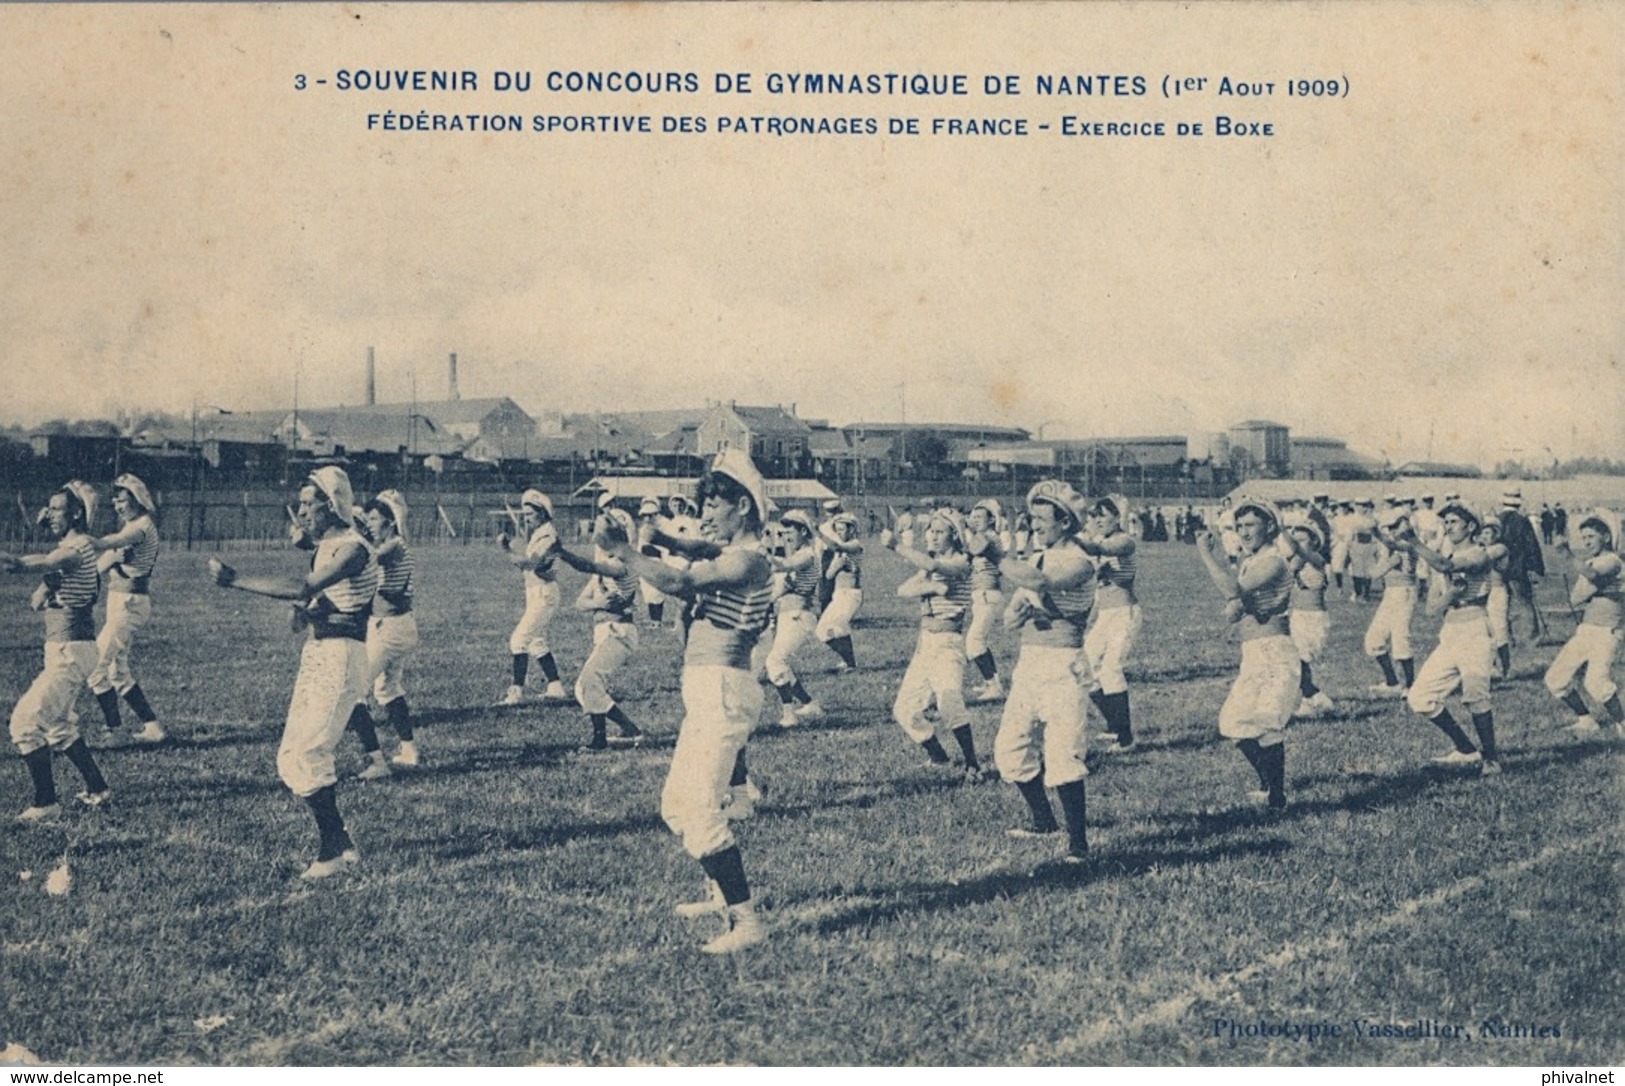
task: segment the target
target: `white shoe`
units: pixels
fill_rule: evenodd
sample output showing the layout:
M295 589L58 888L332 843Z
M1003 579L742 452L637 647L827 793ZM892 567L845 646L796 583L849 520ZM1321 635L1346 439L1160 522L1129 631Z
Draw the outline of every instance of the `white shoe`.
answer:
M766 929L749 901L739 905L727 907L728 931L707 943L701 949L703 953L715 955L730 954L763 943L767 936Z
M996 675L994 678L971 688L971 702L977 704L1004 700L1006 692L1002 682Z
M745 784L730 789L729 793L724 797L723 812L725 818L731 820L743 820L754 816L757 803L762 797L762 791L752 782L748 780Z
M524 697L524 690L522 686L516 685L511 685L503 696L494 704L498 706L512 706L521 704Z
M131 739L140 743L158 743L164 741L167 737L167 731L155 720L146 723L142 728L131 735Z
M1308 698L1301 699L1293 715L1301 719L1310 719L1315 717L1319 714L1312 702Z
M726 912L727 906L718 885L714 881L707 880L707 895L703 900L679 903L674 906L674 914L683 919L692 919Z
M1046 839L1060 836L1062 832L1059 826L1051 830L1043 831L1024 826L1011 828L1006 831L1008 837L1019 840L1032 839Z
M59 802L43 806L31 806L25 809L17 815L15 821L21 824L40 824L54 821L61 815L61 808Z
M570 700L569 696L560 682L555 681L548 684L545 689L543 695L543 701L556 703Z
M420 766L420 756L414 741L402 741L398 749L391 759L392 764L402 767L413 768Z
M1329 713L1335 710L1335 702L1321 689L1308 701L1318 713Z
M1433 763L1441 765L1475 765L1482 763L1482 755L1480 751L1463 752L1458 750L1453 750L1445 754L1431 759Z
M794 716L801 721L815 721L821 719L824 715L824 709L815 699L799 707L794 710Z
M77 799L85 807L94 809L104 806L111 798L112 794L110 790L105 788L101 791L93 793L89 792L78 793Z
M1481 761L1480 768L1480 776L1493 776L1501 774L1502 768L1498 761L1487 761Z
M392 774L391 769L380 753L374 757L370 758L368 764L356 774L356 780L369 781L389 778Z
M1397 684L1392 685L1384 683L1379 683L1370 687L1370 692L1378 695L1396 697L1402 696L1406 694L1406 688Z
M1249 790L1246 794L1247 798L1254 803L1262 806L1267 804L1269 797L1269 793L1267 789L1259 789Z
M801 721L794 709L786 704L781 710L781 714L777 724L781 728L793 728Z
M1592 716L1588 714L1578 717L1576 721L1564 729L1576 735L1594 735L1601 731L1601 724Z
M301 880L312 881L328 878L339 873L347 867L359 863L359 852L353 847L345 850L338 856L326 861L313 861L300 876Z

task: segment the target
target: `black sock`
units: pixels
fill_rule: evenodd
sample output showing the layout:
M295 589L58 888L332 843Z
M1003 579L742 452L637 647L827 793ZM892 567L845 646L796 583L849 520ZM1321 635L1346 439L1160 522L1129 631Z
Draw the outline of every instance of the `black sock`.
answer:
M410 719L410 713L407 699L403 696L386 703L384 707L387 719L400 740L408 742L413 740L414 734Z
M135 714L138 720L145 724L157 720L156 715L147 701L139 685L133 685L123 695L124 699Z
M1311 665L1306 661L1300 661L1300 693L1302 698L1307 699L1312 698L1319 691L1313 680Z
M1579 716L1589 715L1590 710L1581 694L1577 689L1571 688L1563 694L1560 700L1569 708Z
M1285 808L1284 778L1285 772L1284 742L1267 746L1260 746L1262 773L1269 796L1268 803L1270 808L1276 809Z
M1270 784L1265 768L1264 757L1261 747L1257 739L1243 739L1236 742L1237 748L1246 758L1258 777L1261 787L1267 790Z
M1061 785L1056 788L1066 825L1070 854L1079 855L1087 852L1085 785L1083 779Z
M1415 662L1413 658L1402 658L1397 661L1404 679L1404 685L1408 689L1414 684L1415 678Z
M748 779L748 769L746 755L746 748L742 747L737 754L729 782L730 787L737 787L746 784Z
M336 803L336 791L334 785L329 785L304 798L317 823L320 841L317 859L321 861L332 860L353 845L348 836Z
M830 647L850 669L856 667L852 641L850 636L843 636L831 639L828 643Z
M1382 671L1386 685L1391 687L1399 685L1398 678L1395 673L1390 656L1385 653L1374 658Z
M110 730L118 730L123 726L120 714L118 694L112 688L95 694L95 698L103 714L106 727Z
M1466 754L1474 753L1476 749L1463 731L1455 721L1448 709L1441 709L1439 713L1430 719L1432 723L1442 731L1452 742L1458 752Z
M774 684L774 688L778 694L781 702L784 707L794 707L797 703L794 686L791 684Z
M953 729L952 734L960 748L967 768L979 768L979 762L975 750L971 726L967 724Z
M1611 717L1611 723L1618 724L1625 720L1625 713L1622 708L1619 696L1617 692L1604 703L1603 707Z
M65 755L80 773L85 781L87 792L94 794L106 791L108 787L88 747L82 739L78 739L65 750Z
M812 701L811 697L804 688L798 677L790 686L791 693L800 704L807 704Z
M929 737L920 744L933 764L948 764L951 760L935 735Z
M618 727L622 736L627 737L634 737L642 734L640 729L624 712L618 705L612 705L606 716L608 720L614 722Z
M590 748L597 749L607 747L607 722L604 714L590 714L590 719L592 730L592 735L590 743Z
M1026 782L1018 782L1016 786L1029 808L1033 830L1042 833L1050 833L1059 829L1040 775Z
M700 862L706 873L720 888L724 901L731 906L750 900L750 892L739 849L736 845L700 858Z
M1334 574L1336 587L1340 593L1344 587L1344 575L1341 573Z
M991 650L986 650L972 661L976 666L984 681L989 682L995 679L997 674L997 667L995 659Z
M48 745L31 752L23 757L30 774L34 790L33 806L46 807L57 803L57 798L52 763L52 753Z
M559 681L559 674L556 662L553 654L550 652L538 658L539 665L547 682L551 684Z
M1498 755L1494 731L1493 714L1490 710L1485 712L1472 714L1472 720L1482 753L1483 759L1489 762L1497 761Z
M1509 644L1504 644L1497 647L1496 652L1503 674L1510 675L1511 663L1511 648Z
M512 685L521 687L525 685L528 669L528 656L523 653L517 653L512 655Z
M357 703L352 709L347 725L349 729L355 732L361 743L364 752L370 754L379 750L380 746L375 727L368 705L364 703Z
M1108 718L1112 726L1112 730L1117 733L1119 745L1126 745L1133 742L1128 690L1124 690L1115 694L1107 695L1105 700L1108 708Z
M1095 707L1109 730L1115 731L1110 722L1109 711L1107 707L1106 696L1103 690L1099 688L1089 690L1089 697L1091 702Z
M648 606L648 615L651 622L658 624L663 621L664 607L664 602L659 603L650 603Z

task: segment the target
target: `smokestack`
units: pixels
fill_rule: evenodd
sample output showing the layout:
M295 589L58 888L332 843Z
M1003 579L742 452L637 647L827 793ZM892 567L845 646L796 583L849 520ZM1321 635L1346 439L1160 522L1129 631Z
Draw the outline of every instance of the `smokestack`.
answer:
M371 406L376 404L376 388L375 357L374 348L369 346L367 352L365 404Z
M457 370L457 353L451 352L449 359L448 382L448 400L455 401L460 399Z

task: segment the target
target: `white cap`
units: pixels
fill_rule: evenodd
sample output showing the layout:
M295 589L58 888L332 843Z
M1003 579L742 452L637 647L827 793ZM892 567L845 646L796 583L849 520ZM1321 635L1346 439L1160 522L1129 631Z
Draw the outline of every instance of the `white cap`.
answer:
M375 500L385 505L390 511L397 534L404 539L406 535L406 526L408 507L403 495L397 489L387 489L375 495Z
M736 449L729 449L717 454L710 468L711 473L728 477L744 488L751 497L759 519L766 524L769 514L769 505L766 492L765 481L746 452Z
M553 507L551 501L545 493L535 488L528 488L521 496L521 506L540 510L546 513L551 520L553 514Z
M325 495L330 512L347 526L353 525L354 496L350 481L343 469L333 465L329 465L313 469L307 479Z
M137 476L132 473L123 473L113 480L113 488L126 490L135 501L148 513L154 512L156 507L149 490L145 483Z
M73 495L78 502L83 506L85 517L85 525L87 529L94 522L97 505L97 495L95 489L88 484L80 480L70 480L59 489Z

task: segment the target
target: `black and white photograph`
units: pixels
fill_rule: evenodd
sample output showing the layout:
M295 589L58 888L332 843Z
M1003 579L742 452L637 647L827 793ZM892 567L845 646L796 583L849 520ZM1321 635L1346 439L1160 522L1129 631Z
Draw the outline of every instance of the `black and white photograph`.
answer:
M795 3L4 4L0 16L0 699L13 756L0 759L0 1054L8 1082L155 1082L196 1069L1261 1068L1519 1069L1528 1086L1606 1084L1625 1059L1622 813L1625 459L1625 7L1605 2ZM48 1077L116 1067L125 1079Z

